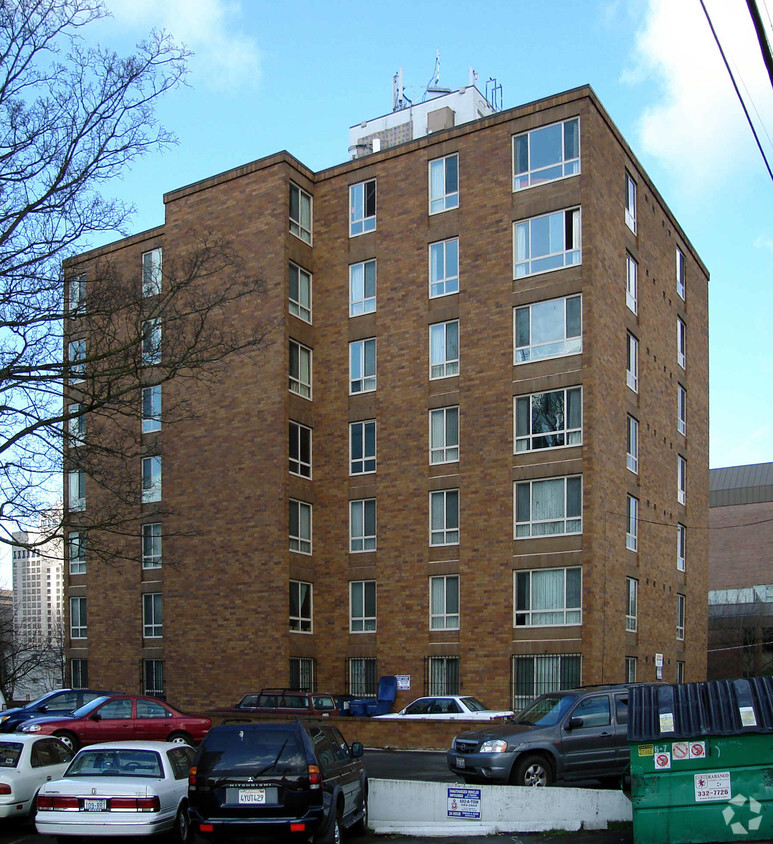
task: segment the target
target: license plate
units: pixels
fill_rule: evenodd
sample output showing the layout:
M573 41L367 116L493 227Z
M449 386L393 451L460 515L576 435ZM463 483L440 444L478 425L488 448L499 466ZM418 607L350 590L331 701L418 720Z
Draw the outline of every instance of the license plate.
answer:
M464 758L462 757L457 756L456 759L456 766L459 768L464 768L466 767L466 763Z
M238 803L252 805L266 803L266 794L265 789L256 789L242 790L240 789L238 793Z
M83 802L83 810L93 812L103 812L107 810L107 799L94 799L86 798Z

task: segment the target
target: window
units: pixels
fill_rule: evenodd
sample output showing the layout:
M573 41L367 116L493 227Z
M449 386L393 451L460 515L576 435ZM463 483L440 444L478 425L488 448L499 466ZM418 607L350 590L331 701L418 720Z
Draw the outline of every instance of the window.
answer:
M579 118L574 118L563 122L537 128L513 137L513 191L523 189L577 174L580 170L579 151Z
M163 670L164 664L162 659L143 659L143 694L156 697L164 697L164 674Z
M686 326L682 319L677 317L677 361L679 366L683 369L685 369L686 357Z
M627 337L627 351L626 374L626 381L627 385L634 393L638 393L638 339L628 332Z
M555 535L578 534L582 532L582 476L572 476L520 482L515 482L515 538L522 538Z
M686 502L686 460L679 454L677 458L678 466L678 502L684 505Z
M582 335L581 296L577 295L571 297L545 301L514 309L515 317L515 363L518 364L580 353L582 349Z
M350 309L348 314L352 317L376 311L376 259L350 265L349 270Z
M289 502L289 546L290 550L308 554L312 552L312 505L292 499Z
M156 455L142 459L141 465L142 469L142 503L161 501L161 482L162 478L161 474L162 460L161 456Z
M517 627L575 625L582 623L581 602L581 569L577 567L520 571L514 573L515 590L514 601L515 612L513 624Z
M632 472L638 474L638 421L633 417L629 415L627 418L627 455L626 453L627 468Z
M429 416L430 464L437 464L459 461L459 410L458 406L430 410Z
M430 577L430 630L459 630L459 576L454 574L449 576Z
M686 527L682 524L678 522L677 529L677 569L680 571L685 571L686 565Z
M460 662L459 657L453 656L428 657L428 686L427 691L428 695L458 695L460 691Z
M293 183L289 184L289 231L310 245L312 237L312 199L311 195Z
M522 708L536 697L544 693L576 688L581 684L581 656L577 654L549 654L536 656L512 656L513 708L517 710Z
M677 428L679 433L686 434L686 390L680 383L677 387L678 397L678 405Z
M430 278L429 291L430 299L458 292L459 288L459 238L451 239L430 244L429 249L429 274Z
M69 443L71 447L76 447L82 445L84 441L86 428L86 422L85 415L83 411L83 405L77 403L70 404L68 409L70 416L68 424Z
M459 544L459 492L457 488L453 490L443 490L430 493L430 546Z
M634 657L625 657L625 675L626 679L625 682L630 683L635 683L637 674L637 659Z
M535 450L577 445L582 444L582 391L580 387L565 389L522 396L515 399L515 453Z
M685 279L685 255L679 247L676 247L676 290L681 299L684 300L686 292Z
M147 593L142 595L143 629L143 638L158 638L162 637L163 628L162 597L161 593Z
M69 297L68 301L69 307L69 312L71 317L77 316L84 312L86 291L85 284L85 275L77 275L72 277L68 281L68 291Z
M311 274L294 263L289 262L289 312L310 324L312 320L312 281Z
M372 499L350 500L350 552L372 551L376 549L376 500Z
M161 567L162 563L162 542L161 523L142 524L142 569L156 569Z
M637 632L638 605L638 580L629 576L626 580L626 620L625 629L629 632Z
M366 581L350 581L350 632L354 633L361 632L371 632L376 630L376 581L370 580Z
M142 433L149 433L157 431L161 429L161 415L162 389L161 385L142 388Z
M376 391L376 338L372 338L364 340L350 342L350 394L372 391Z
M79 339L70 342L68 346L69 376L72 381L84 380L85 376L86 339Z
M85 473L81 470L73 470L68 473L68 500L69 510L74 511L79 511L85 509Z
M637 196L636 198L637 189L636 184L630 174L626 172L625 218L626 224L633 233L636 234L637 228Z
M683 594L677 594L676 632L676 640L685 640L685 609L686 599Z
M85 532L81 531L76 531L68 533L69 567L69 571L71 575L86 573L86 547L85 543L86 539Z
M459 371L459 320L454 320L430 325L430 379L436 379L458 375Z
M556 212L514 223L514 275L516 279L581 263L581 217L579 208L575 208Z
M350 198L350 223L349 232L351 237L375 230L376 226L376 180L374 179L350 186L349 192Z
M312 392L312 350L293 340L289 340L289 390L305 398L311 398Z
M312 583L291 580L289 584L289 630L297 632L312 632Z
M626 255L626 306L635 314L637 313L638 295L638 264L628 252Z
M311 429L297 422L289 421L289 442L288 446L289 458L289 472L302 477L311 478L312 433Z
M377 658L363 657L353 657L348 660L348 672L349 680L348 693L355 697L376 697L378 684L377 679Z
M70 597L70 635L72 639L83 639L87 638L87 605L85 597Z
M70 662L70 669L71 687L75 689L88 688L89 684L88 677L88 661L85 659L72 659Z
M432 214L459 207L458 155L454 154L438 159L429 162L429 213Z
M350 423L350 475L376 472L376 424L374 420Z
M626 538L626 548L634 552L638 551L638 499L628 494L627 499L627 515Z
M142 254L141 260L142 264L142 296L147 297L157 295L161 293L162 278L162 248L156 248Z
M681 684L685 682L685 665L684 661L677 660L675 664L675 681L677 684Z
M315 691L316 683L315 660L309 657L291 657L289 661L289 666L290 688L297 689L302 691L311 692Z
M158 317L144 322L142 326L142 365L146 366L160 363L161 359L161 321Z

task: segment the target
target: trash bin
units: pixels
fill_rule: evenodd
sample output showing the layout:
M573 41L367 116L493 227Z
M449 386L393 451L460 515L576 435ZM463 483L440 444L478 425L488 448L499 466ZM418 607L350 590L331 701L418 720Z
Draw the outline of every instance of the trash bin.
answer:
M643 685L630 688L628 729L631 763L631 792L635 844L696 844L700 842L760 841L773 838L773 677L754 678L673 685Z
M351 715L359 717L385 714L390 713L395 700L397 687L397 681L395 676L382 676L379 680L376 700L371 699L351 700L349 704L349 710Z

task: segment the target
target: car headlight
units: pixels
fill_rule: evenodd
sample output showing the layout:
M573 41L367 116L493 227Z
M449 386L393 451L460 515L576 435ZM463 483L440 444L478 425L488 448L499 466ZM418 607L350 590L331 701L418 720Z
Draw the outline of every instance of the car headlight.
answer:
M35 723L30 725L22 727L21 731L26 732L36 732L41 730L40 724Z
M0 724L5 722L6 721L7 721L10 716L6 715L4 716L0 716Z
M507 742L500 739L494 739L483 742L479 749L479 752L486 753L502 753L507 751Z

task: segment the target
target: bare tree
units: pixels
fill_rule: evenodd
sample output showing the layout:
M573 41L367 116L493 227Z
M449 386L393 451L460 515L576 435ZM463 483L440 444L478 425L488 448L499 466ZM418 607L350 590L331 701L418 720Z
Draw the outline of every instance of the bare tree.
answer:
M229 243L208 234L191 232L186 253L164 262L162 284L150 297L137 277L94 255L83 264L76 256L101 232L124 232L132 209L100 194L106 183L125 172L136 158L174 143L174 137L157 123L154 107L159 98L185 80L187 52L163 33L154 32L126 59L84 42L83 28L108 14L100 0L0 0L0 508L1 542L11 543L10 532L27 527L61 492L61 472L84 472L107 492L100 507L89 507L87 528L122 531L131 504L139 499L135 457L142 446L134 432L143 389L177 378L207 379L233 353L261 347L268 327L258 325L247 335L229 330L229 310L239 300L260 292L260 280L247 276ZM148 366L148 349L157 343L160 329L163 333L163 353ZM165 420L191 412L182 402L176 408L164 407Z

